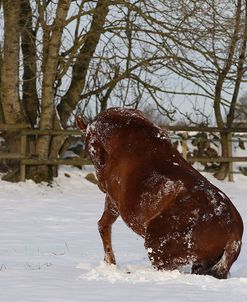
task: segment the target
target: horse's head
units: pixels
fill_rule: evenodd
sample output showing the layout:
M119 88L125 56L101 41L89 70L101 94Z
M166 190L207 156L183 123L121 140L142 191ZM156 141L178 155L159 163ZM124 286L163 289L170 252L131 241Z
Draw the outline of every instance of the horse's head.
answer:
M76 123L77 127L84 131L85 131L85 149L88 155L89 155L96 170L98 181L99 188L105 193L104 176L103 178L104 172L103 174L106 163L106 160L107 154L101 141L101 135L99 132L98 125L96 128L97 120L90 124L86 124L81 118L77 116L76 119Z

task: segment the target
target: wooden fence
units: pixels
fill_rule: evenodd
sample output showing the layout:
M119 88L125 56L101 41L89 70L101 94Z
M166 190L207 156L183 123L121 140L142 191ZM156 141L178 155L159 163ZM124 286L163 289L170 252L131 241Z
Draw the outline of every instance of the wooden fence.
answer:
M236 157L232 156L233 144L233 133L246 134L247 136L247 128L230 128L226 129L226 128L221 129L216 127L186 127L170 126L166 128L170 131L183 133L181 138L182 142L182 154L185 159L189 162L213 163L228 163L228 180L233 182L233 162L247 162L247 150L246 152L246 156L242 157ZM228 149L228 153L229 157L221 157L223 156L215 157L203 157L187 156L188 152L188 139L189 141L188 132L215 133L224 133L227 135Z
M20 153L0 153L0 160L5 159L16 160L20 160L20 180L25 182L26 176L26 166L31 165L65 165L80 166L85 164L85 159L81 158L68 158L44 159L40 159L33 157L29 154L27 154L27 137L35 135L37 136L41 135L58 136L81 136L83 135L82 131L78 130L45 130L31 129L27 129L21 125L17 125L14 127L11 125L4 125L0 124L0 130L15 130L20 136Z
M171 127L166 127L169 132L178 132L182 133L181 141L182 143L182 154L185 159L190 162L203 162L228 163L229 167L228 172L228 177L229 181L233 181L233 162L247 162L247 150L245 157L232 157L232 133L243 133L247 135L247 128L237 128L221 129L214 127L209 128L197 127L185 127L169 126ZM81 136L82 132L78 130L49 130L27 129L25 125L6 125L0 124L0 130L14 130L19 133L21 140L20 153L0 153L0 160L5 159L14 159L20 161L20 177L21 181L25 181L26 175L26 166L29 165L76 165L76 166L85 164L85 159L79 158L70 158L66 159L62 158L52 159L44 159L32 158L30 154L27 154L27 137L31 135L35 135L37 136L42 135L57 136L55 135L64 136ZM221 157L187 157L188 149L188 139L189 141L188 132L222 133L223 132L227 134L228 140L228 151L229 157L225 158Z

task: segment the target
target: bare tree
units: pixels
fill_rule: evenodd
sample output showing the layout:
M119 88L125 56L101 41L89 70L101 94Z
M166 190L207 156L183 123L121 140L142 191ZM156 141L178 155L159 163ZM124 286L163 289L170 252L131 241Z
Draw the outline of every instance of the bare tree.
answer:
M195 94L211 101L214 109L215 118L217 126L221 128L229 128L233 126L234 119L241 83L244 82L246 58L247 26L247 2L241 0L233 1L217 1L210 0L206 1L190 1L189 5L184 1L174 1L170 2L170 9L174 14L168 15L170 27L177 25L180 31L175 31L176 36L171 37L174 43L174 47L169 49L173 52L174 59L167 67L181 77L192 83L199 89ZM228 157L227 137L225 133L221 133L222 157ZM225 177L227 170L227 165L223 164L221 170L216 176L221 179ZM191 93L183 91L184 95Z
M247 8L245 0L169 0L165 1L137 0L130 1L120 0L113 2L108 0L86 1L73 0L43 1L21 0L17 1L3 0L4 43L0 59L1 72L0 81L0 120L6 123L28 123L30 127L37 127L41 129L59 129L69 127L76 110L87 112L92 116L108 107L117 105L144 109L152 107L172 120L176 110L171 100L181 96L191 98L196 97L200 100L210 100L214 109L216 122L219 127L232 127L239 93L246 70ZM41 159L56 157L64 141L61 137L40 136L33 138L35 147L34 155ZM46 167L30 169L30 176L37 181L48 180L53 172ZM225 138L223 134L222 138L223 156L227 156L225 145ZM186 87L179 85L181 79L190 84ZM18 147L18 144L13 144L10 149ZM199 107L198 112L205 113Z

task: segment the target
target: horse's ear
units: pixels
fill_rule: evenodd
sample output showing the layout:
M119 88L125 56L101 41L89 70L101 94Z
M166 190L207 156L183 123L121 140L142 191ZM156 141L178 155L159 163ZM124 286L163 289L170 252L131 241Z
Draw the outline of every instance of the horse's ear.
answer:
M76 126L82 130L85 130L87 126L87 125L83 119L78 116L75 116L75 122Z

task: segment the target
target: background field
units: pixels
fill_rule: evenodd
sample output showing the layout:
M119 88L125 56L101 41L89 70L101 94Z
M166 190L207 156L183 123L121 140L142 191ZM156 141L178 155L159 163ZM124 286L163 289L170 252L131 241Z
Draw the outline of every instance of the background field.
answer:
M17 302L26 302L47 301L51 302L88 301L169 301L173 302L182 301L211 301L238 302L247 300L247 246L245 233L241 255L231 269L231 277L227 280L218 280L208 276L197 276L178 271L166 272L157 272L152 269L143 246L143 240L126 227L120 218L113 227L113 245L117 261L117 267L108 267L102 262L103 254L101 242L97 229L97 222L102 212L104 205L104 197L97 187L84 179L89 167L81 171L76 168L60 168L59 176L51 188L45 184L36 185L31 181L15 184L0 181L1 192L0 197L1 218L0 223L0 301ZM247 195L246 180L245 176L237 175L234 183L218 182L210 176L210 180L224 191L232 200L240 212L246 225L247 217Z

